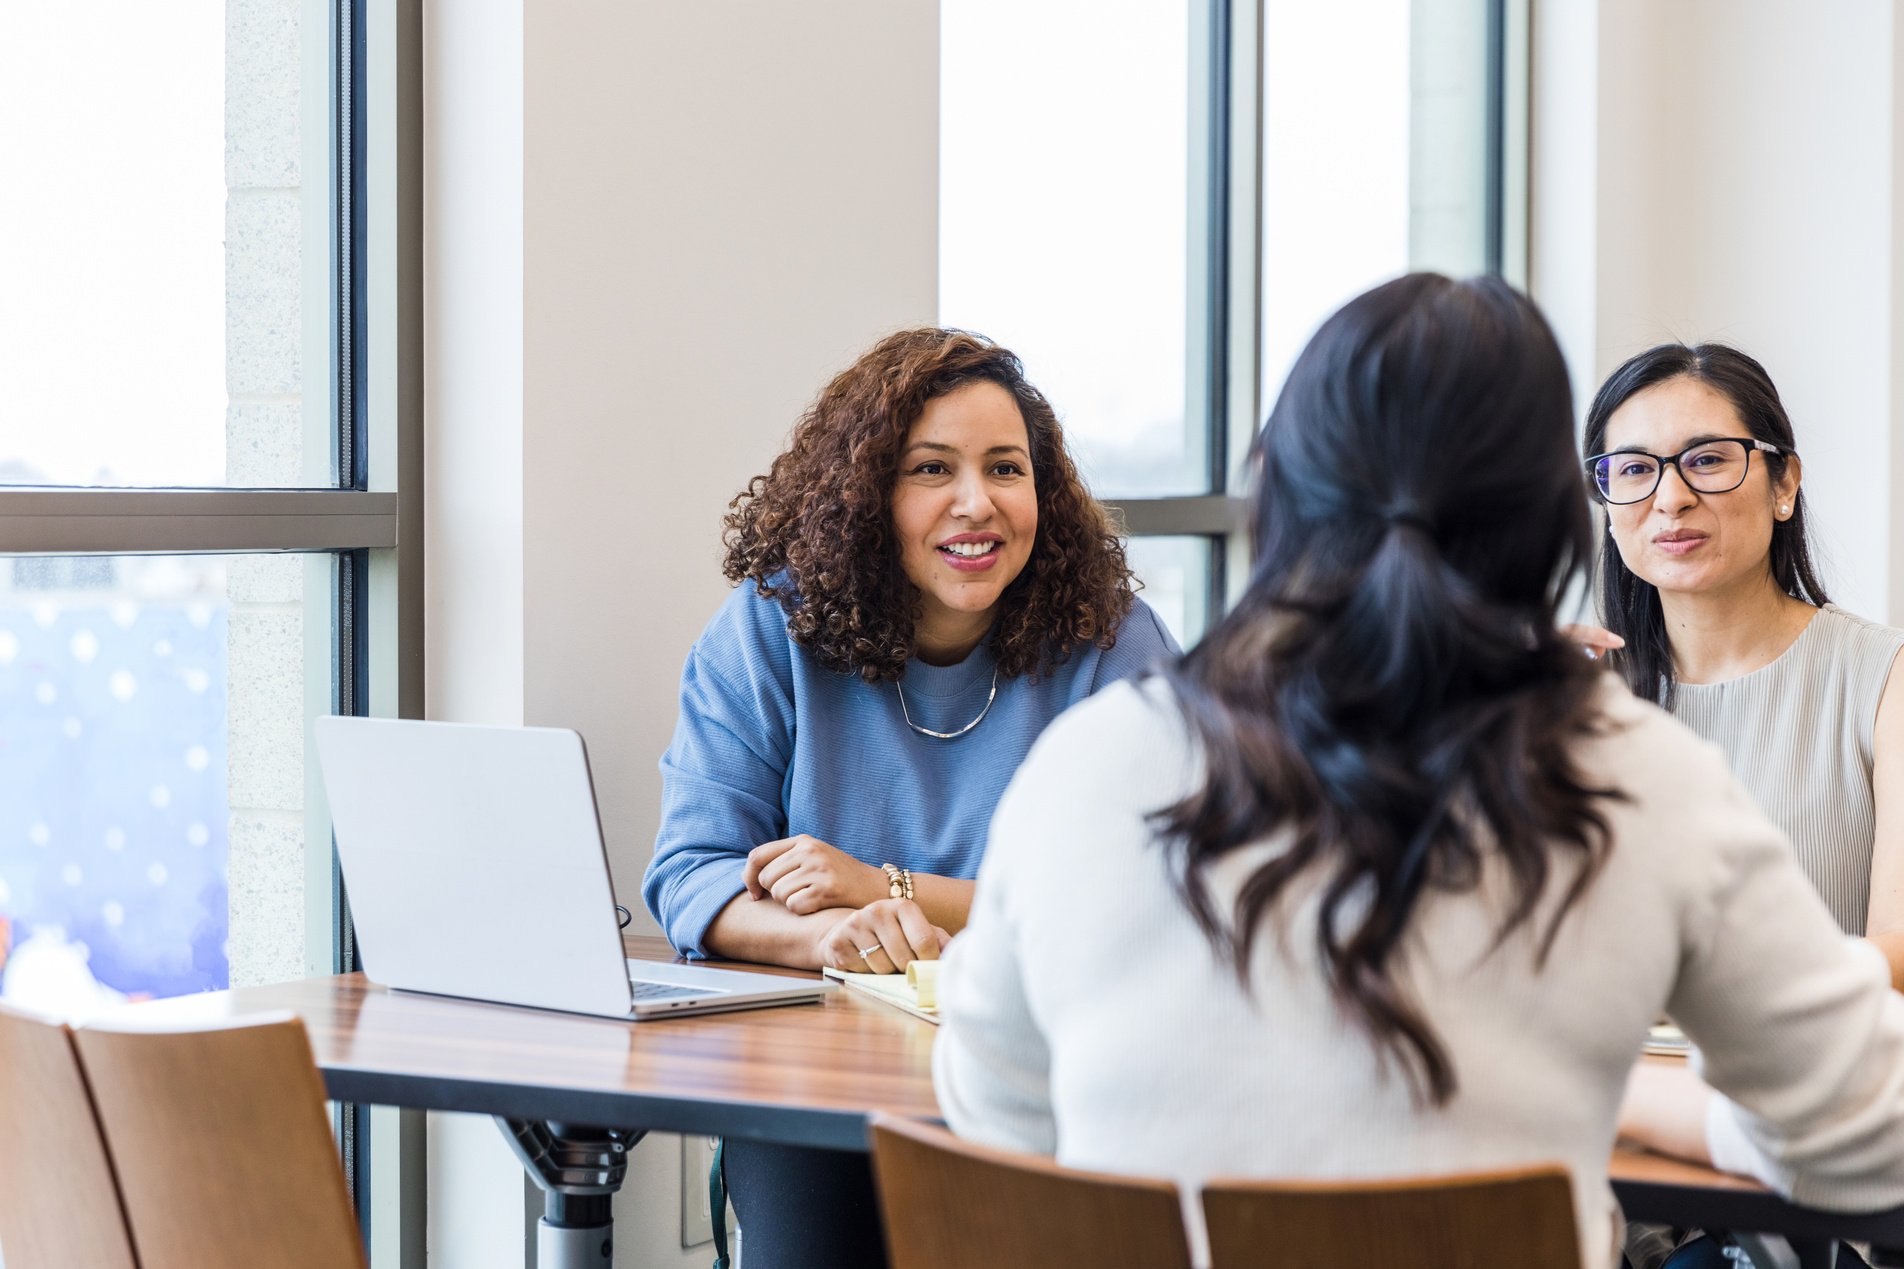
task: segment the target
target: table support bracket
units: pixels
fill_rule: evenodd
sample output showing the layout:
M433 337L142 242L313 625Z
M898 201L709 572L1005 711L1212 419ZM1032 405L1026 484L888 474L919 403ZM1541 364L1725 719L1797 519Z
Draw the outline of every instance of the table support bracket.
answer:
M1768 1236L1756 1233L1735 1231L1726 1235L1746 1256L1747 1263L1754 1269L1808 1269L1800 1256L1798 1250L1776 1235ZM1826 1260L1822 1269L1830 1269L1831 1262ZM1835 1256L1835 1243L1829 1253Z
M645 1130L603 1128L552 1121L511 1119L497 1116L495 1121L532 1180L545 1194L545 1208L537 1229L537 1269L611 1269L613 1262L612 1197L625 1180L628 1151L643 1137Z

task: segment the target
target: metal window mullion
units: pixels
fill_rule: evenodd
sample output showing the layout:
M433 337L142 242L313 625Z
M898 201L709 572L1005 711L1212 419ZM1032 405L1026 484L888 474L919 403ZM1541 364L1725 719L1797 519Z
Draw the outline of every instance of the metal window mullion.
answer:
M330 26L334 57L331 100L330 188L333 194L331 363L335 372L333 429L335 470L340 487L363 489L361 437L357 428L361 315L359 276L361 239L357 223L362 167L355 137L356 107L361 95L359 37L362 23L355 21L353 0L333 0Z
M369 550L352 558L354 623L349 637L355 662L348 704L352 713L413 718L423 717L423 190L423 17L421 0L351 0L353 29L351 205L353 377L338 393L353 422L352 466L339 468L348 485L394 495L399 528L389 549ZM375 1106L352 1121L353 1169L360 1216L373 1269L424 1269L427 1202L425 1120L421 1112ZM348 921L348 896L340 894L336 909ZM337 942L354 951L347 926Z
M1506 0L1488 0L1486 18L1486 86L1483 221L1484 261L1487 272L1499 275L1504 271L1506 234L1506 123L1507 101L1506 59L1507 19Z
M330 189L334 208L332 361L335 372L332 419L338 483L349 491L366 489L367 441L364 423L366 330L365 287L365 155L363 134L366 20L362 0L332 0L329 19L332 50ZM396 495L362 495L390 498L388 539L358 545L337 558L334 632L336 713L357 717L367 713L367 547L386 549L396 544ZM367 1257L374 1248L369 1106L345 1102L338 1106L339 1140L347 1182ZM358 967L349 903L333 842L330 857L333 970L345 973Z
M341 491L0 489L0 554L169 554L386 549L397 541L397 494Z
M1118 504L1132 536L1178 535L1211 538L1207 610L1213 619L1223 612L1242 559L1242 503L1232 486L1256 426L1259 397L1261 92L1262 0L1198 0L1192 6L1188 218L1186 416L1204 429L1209 494L1190 498L1128 499Z
M1121 521L1128 536L1202 536L1226 538L1240 531L1243 525L1246 504L1244 499L1228 495L1203 495L1190 497L1110 500L1105 504Z
M1529 139L1531 32L1531 0L1493 0L1500 35L1498 48L1491 47L1490 77L1499 84L1495 89L1499 133L1497 141L1500 173L1497 188L1493 191L1501 241L1498 271L1509 281L1524 290L1528 285Z
M1231 14L1233 0L1209 0L1205 26L1207 83L1200 113L1193 106L1192 117L1202 116L1204 161L1199 191L1193 192L1189 206L1202 214L1202 252L1192 266L1201 277L1201 338L1189 342L1201 348L1200 364L1192 369L1204 381L1198 396L1206 445L1208 489L1217 494L1225 490L1231 453L1227 425L1230 384L1230 265L1232 232L1230 198L1231 168L1230 156Z
M1264 18L1264 0L1230 0L1225 53L1228 80L1225 107L1228 226L1225 234L1228 316L1226 416L1214 421L1228 442L1227 461L1218 489L1228 496L1229 529L1212 543L1212 623L1219 619L1247 584L1252 554L1247 530L1246 469L1244 462L1263 418L1262 383L1262 261Z
M335 713L359 718L366 713L366 639L368 624L365 603L368 583L367 552L360 550L341 553L337 558L334 639L334 666ZM349 1190L367 1256L373 1244L373 1192L370 1147L370 1106L348 1101L338 1105L339 1143ZM348 973L359 969L351 910L333 839L330 843L331 910L333 919L333 973Z

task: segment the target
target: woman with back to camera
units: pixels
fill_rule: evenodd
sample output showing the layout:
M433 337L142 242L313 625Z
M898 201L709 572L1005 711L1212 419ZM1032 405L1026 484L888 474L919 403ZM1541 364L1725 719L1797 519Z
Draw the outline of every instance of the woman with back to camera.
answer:
M1589 411L1585 441L1593 487L1605 506L1610 546L1601 549L1601 605L1608 628L1625 642L1609 659L1638 696L1657 701L1725 752L1735 774L1792 842L1800 863L1846 933L1866 935L1887 955L1895 985L1904 986L1904 748L1903 631L1864 620L1828 602L1812 566L1798 456L1791 422L1768 374L1754 358L1726 346L1664 344L1628 359L1600 388Z
M1099 694L1048 730L1000 803L968 927L947 953L935 1074L942 1109L961 1134L1088 1168L1176 1177L1191 1188L1210 1176L1346 1179L1437 1174L1560 1161L1572 1174L1583 1266L1617 1264L1621 1229L1605 1174L1617 1124L1641 1142L1859 1208L1904 1203L1904 1008L1871 950L1844 940L1779 834L1736 785L1717 752L1588 662L1555 628L1556 605L1593 551L1563 359L1533 304L1498 280L1411 275L1362 295L1327 321L1298 360L1257 445L1253 576L1237 607L1166 674ZM1665 1009L1701 1047L1713 1095L1679 1072L1620 1125L1622 1094L1649 1026ZM1157 1088L1174 1089L1170 1116L1155 1113Z
M828 384L794 429L787 450L736 499L727 523L725 573L738 585L694 646L683 673L679 722L663 763L663 818L643 897L683 954L894 974L915 958L937 958L944 938L963 927L987 824L1004 787L1040 731L1068 705L1176 651L1155 614L1137 598L1115 527L1078 478L1054 412L1012 353L970 333L927 328L890 335ZM748 1269L809 1265L840 1269L885 1262L869 1169L862 1155L730 1140L723 1166L745 1234Z

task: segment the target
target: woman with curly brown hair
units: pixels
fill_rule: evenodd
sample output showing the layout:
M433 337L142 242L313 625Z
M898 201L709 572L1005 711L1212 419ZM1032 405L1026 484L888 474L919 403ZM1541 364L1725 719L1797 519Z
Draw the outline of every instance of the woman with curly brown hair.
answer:
M1113 523L1080 481L1053 410L1012 353L970 333L929 328L890 335L829 383L795 427L787 450L735 500L726 522L726 575L738 585L694 646L683 673L679 722L665 757L662 822L643 897L685 955L889 973L938 951L964 925L989 819L1003 789L1041 731L1065 708L1176 651L1156 615L1138 599ZM733 1142L725 1166L748 1237L748 1266L883 1264L869 1175L861 1157Z

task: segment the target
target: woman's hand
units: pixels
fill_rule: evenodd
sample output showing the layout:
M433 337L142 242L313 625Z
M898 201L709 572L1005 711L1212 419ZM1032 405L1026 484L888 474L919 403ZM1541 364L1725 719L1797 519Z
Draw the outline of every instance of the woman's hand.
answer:
M834 925L821 938L817 947L821 965L852 972L901 973L912 960L936 960L951 936L931 923L915 900L885 898L865 906Z
M1605 653L1625 647L1625 640L1620 636L1602 627L1584 624L1570 624L1561 626L1559 632L1562 638L1579 645L1590 659L1600 659Z
M862 862L831 845L804 833L758 846L749 853L742 880L753 899L771 897L798 916L833 908L862 908L888 895L889 885L885 871Z
M1711 1167L1712 1160L1706 1137L1706 1110L1713 1093L1683 1061L1657 1062L1641 1059L1631 1070L1619 1114L1618 1135L1622 1140L1646 1149Z

